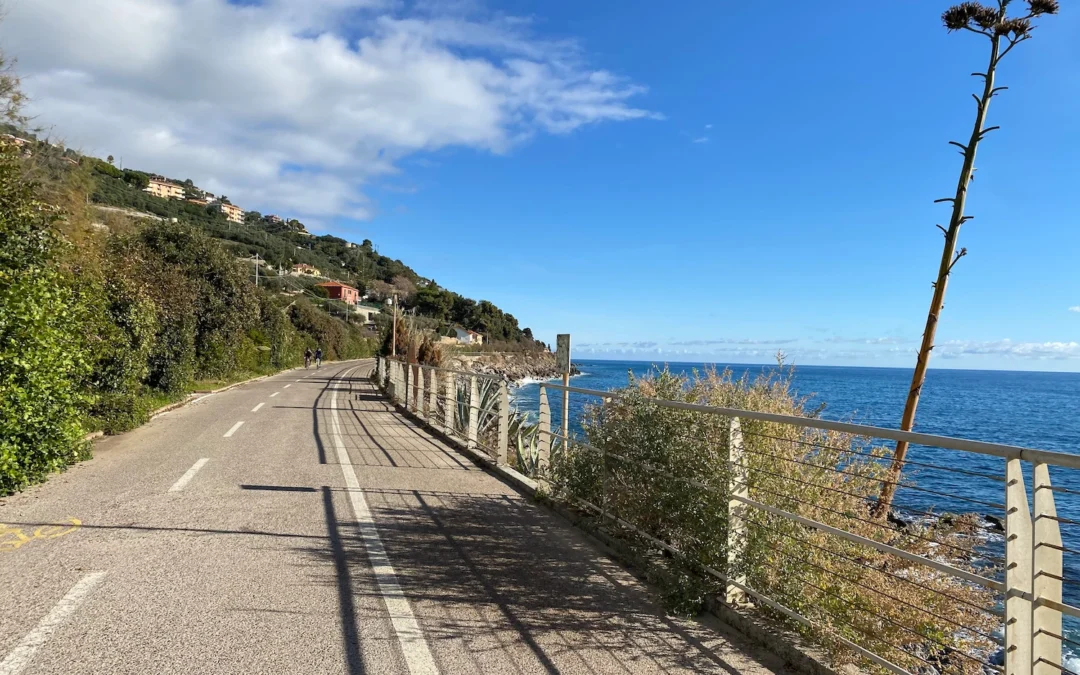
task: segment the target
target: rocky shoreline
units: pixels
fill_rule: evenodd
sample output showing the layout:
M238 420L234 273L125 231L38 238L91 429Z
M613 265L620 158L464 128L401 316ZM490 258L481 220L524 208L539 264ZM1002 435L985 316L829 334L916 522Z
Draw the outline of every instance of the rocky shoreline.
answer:
M514 384L519 384L532 380L545 380L557 378L561 376L553 353L545 351L537 352L487 353L473 353L455 354L450 357L446 365L450 368L483 374L503 376ZM572 363L571 375L581 372Z

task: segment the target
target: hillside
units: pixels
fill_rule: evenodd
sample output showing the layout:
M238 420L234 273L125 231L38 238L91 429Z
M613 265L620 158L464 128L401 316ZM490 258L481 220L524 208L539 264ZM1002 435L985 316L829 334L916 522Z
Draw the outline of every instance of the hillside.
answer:
M357 244L332 235L313 236L298 220L272 220L255 211L245 212L242 224L227 220L221 209L212 204L201 205L178 199L167 199L151 195L141 188L149 174L129 169L121 170L98 158L80 157L79 162L90 167L95 186L90 198L96 204L133 209L199 226L238 256L262 258L269 266L270 289L297 290L299 283L292 277L275 282L273 278L291 270L294 264L305 263L318 269L322 277L348 283L376 302L396 293L406 311L415 309L418 315L433 319L444 328L455 323L484 334L489 340L507 342L532 342L532 330L520 328L516 318L486 300L476 301L441 287L432 280L422 276L402 261L379 254L369 239Z

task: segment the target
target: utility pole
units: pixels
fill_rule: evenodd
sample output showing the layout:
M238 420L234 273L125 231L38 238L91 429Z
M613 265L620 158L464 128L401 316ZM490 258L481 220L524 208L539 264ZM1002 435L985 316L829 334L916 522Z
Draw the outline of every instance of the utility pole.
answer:
M392 356L396 357L396 342L397 308L397 297L395 293L391 299L392 304L394 311L393 310L392 327Z
M256 287L259 287L259 256L257 252L255 255L255 277Z

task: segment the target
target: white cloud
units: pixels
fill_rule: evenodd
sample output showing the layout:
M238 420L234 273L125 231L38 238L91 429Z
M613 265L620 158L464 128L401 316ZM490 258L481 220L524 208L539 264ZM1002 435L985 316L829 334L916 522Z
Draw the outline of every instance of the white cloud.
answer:
M713 127L713 125L711 124L708 124L704 125L705 130L706 129L712 129Z
M1076 306L1073 306L1069 308L1070 313L1071 312L1075 312L1080 313L1080 305Z
M993 341L976 341L958 340L943 342L935 347L934 353L945 358L957 358L976 355L987 355L1040 360L1053 359L1057 360L1064 359L1080 358L1080 342L1015 342L1008 339Z
M703 137L698 137L693 139L692 142L698 144L708 143L710 139L706 136L701 136Z
M903 344L911 341L898 337L857 338L842 337L838 335L825 340L825 342L834 343L862 344L871 345L886 345Z
M501 154L538 133L565 134L592 123L660 117L631 103L645 88L605 71L588 67L576 43L538 39L527 20L510 17L483 18L469 2L453 15L431 3L404 15L395 0L266 0L260 4L236 5L220 0L35 0L12 3L0 27L0 39L7 53L17 57L37 123L54 128L57 135L85 151L122 157L125 165L192 180L214 193L225 193L238 204L315 218L370 217L376 209L361 192L365 180L399 172L398 161L408 155L457 145Z

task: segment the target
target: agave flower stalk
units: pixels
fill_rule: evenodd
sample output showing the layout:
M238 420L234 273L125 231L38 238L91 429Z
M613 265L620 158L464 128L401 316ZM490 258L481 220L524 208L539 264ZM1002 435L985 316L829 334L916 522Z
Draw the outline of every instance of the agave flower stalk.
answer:
M965 214L968 189L974 176L976 152L979 144L987 134L1000 127L984 127L991 98L1008 88L995 86L996 71L1002 59L1021 42L1030 39L1033 28L1031 19L1046 14L1056 14L1059 8L1057 0L1026 0L1027 12L1024 16L1010 17L1007 10L1013 0L998 0L996 8L975 2L963 2L948 9L941 17L948 31L968 31L984 37L989 41L990 53L986 73L972 73L983 80L982 95L973 94L977 107L973 129L966 145L953 140L949 143L958 147L964 159L954 196L939 199L934 203L951 203L952 209L948 227L937 226L944 233L944 245L929 311L900 427L904 431L912 430L930 356L934 345L937 327L943 307L948 279L954 266L968 251L964 248L957 249L959 232L963 224L973 217ZM908 448L908 442L900 441L896 445L890 468L875 508L875 515L884 518L890 507L903 469Z

